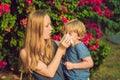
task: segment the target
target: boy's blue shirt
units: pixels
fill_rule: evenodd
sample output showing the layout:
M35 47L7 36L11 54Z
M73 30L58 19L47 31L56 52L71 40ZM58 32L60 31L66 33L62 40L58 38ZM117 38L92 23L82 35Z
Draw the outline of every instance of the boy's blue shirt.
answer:
M82 61L82 58L90 56L90 53L88 49L84 44L84 43L81 42L77 44L74 46L70 46L72 47L67 48L66 52L65 61L68 61L74 63L78 63ZM71 80L84 80L88 79L88 78L90 74L89 73L89 69L77 69L68 71L65 67L65 65L63 69L65 70L63 70L65 74L65 77L66 75L68 79Z

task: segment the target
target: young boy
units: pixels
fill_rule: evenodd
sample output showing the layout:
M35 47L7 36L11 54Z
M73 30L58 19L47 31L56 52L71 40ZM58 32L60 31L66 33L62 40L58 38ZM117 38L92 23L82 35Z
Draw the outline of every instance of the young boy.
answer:
M67 80L88 80L89 78L90 72L89 74L89 70L92 66L93 68L93 61L91 57L90 53L88 49L84 44L85 43L81 42L81 38L82 40L86 32L86 30L85 25L80 21L76 19L74 20L72 20L67 23L64 25L65 29L65 33L67 33L67 35L71 36L71 44L72 42L71 46L67 48L65 58L64 56L65 61L64 65L66 66L63 69L66 79Z

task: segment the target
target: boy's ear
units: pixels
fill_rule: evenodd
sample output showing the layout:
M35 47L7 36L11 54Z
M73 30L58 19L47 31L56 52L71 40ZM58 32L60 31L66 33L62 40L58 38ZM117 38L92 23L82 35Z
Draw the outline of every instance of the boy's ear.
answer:
M81 39L79 36L77 39Z

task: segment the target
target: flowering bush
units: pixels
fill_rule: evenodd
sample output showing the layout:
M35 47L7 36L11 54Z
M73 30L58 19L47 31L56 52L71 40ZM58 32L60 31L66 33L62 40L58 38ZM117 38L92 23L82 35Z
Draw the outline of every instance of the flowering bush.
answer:
M36 9L39 9L46 12L50 15L52 22L53 27L54 25L54 29L52 33L53 37L51 38L59 41L61 38L63 34L63 27L64 23L68 22L69 20L77 18L85 23L87 29L87 33L82 41L84 42L90 51L95 63L95 67L93 68L96 68L101 64L108 53L108 47L101 39L104 33L105 33L109 30L116 32L120 31L119 25L120 19L116 16L120 13L119 10L120 10L119 5L119 0L73 0L60 0L62 1L54 0L29 0L1 0L0 3L0 35L0 57L4 57L0 59L0 66L2 65L1 61L5 61L6 62L4 66L10 70L18 72L19 68L18 61L19 63L19 51L23 45L24 35L24 33L26 29L26 23L28 14L32 11Z

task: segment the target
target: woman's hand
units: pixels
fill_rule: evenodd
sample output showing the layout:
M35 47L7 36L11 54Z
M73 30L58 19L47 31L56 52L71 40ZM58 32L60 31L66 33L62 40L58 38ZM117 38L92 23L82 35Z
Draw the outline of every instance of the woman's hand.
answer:
M68 48L70 46L71 36L68 34L64 34L64 35L60 41L60 44L66 48Z
M65 51L67 47L68 48L69 47L71 43L70 44L71 37L70 36L65 34L61 40L59 44L59 48ZM65 55L65 54L66 53L62 54Z

